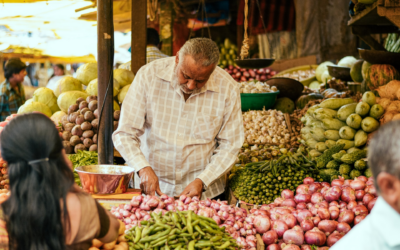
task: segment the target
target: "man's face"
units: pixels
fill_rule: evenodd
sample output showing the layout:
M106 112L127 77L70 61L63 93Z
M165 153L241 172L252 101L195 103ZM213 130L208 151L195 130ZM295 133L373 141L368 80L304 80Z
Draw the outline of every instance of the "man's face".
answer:
M380 172L376 179L380 192L380 195L384 198L387 203L400 214L400 180L396 177L390 174L385 172Z
M21 70L18 74L13 74L12 78L15 82L22 83L24 80L24 78L27 74L26 70L25 69Z
M176 59L176 63L175 70L181 90L186 94L192 94L200 91L201 88L205 85L215 68L215 64L207 66L199 66L194 60L191 56L185 56L183 62L179 62L179 57L177 54Z

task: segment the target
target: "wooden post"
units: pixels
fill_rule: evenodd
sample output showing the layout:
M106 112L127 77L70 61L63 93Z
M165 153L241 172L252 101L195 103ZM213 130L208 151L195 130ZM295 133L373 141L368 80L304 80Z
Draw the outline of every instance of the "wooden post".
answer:
M113 144L112 140L113 126L113 68L114 46L113 6L113 0L97 0L97 5L98 49L98 103L99 115L101 115L98 133L98 156L99 164L113 164ZM104 102L104 107L101 114L101 108ZM110 86L107 94L106 92L110 83Z
M135 75L141 67L146 64L146 55L147 33L147 1L143 0L132 0L131 21L131 35L132 33L131 42L131 70Z

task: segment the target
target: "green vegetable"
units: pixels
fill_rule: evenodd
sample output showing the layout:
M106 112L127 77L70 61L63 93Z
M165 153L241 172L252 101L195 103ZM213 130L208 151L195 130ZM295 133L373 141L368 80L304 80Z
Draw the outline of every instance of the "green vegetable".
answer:
M354 147L354 141L342 139L339 140L335 143L338 144L343 144L345 145L343 149L346 150L350 148Z
M346 124L351 127L355 129L359 129L361 125L362 119L360 115L356 114L351 114L346 120Z
M327 148L326 144L323 142L318 142L316 145L316 150L318 150L320 152L324 152Z
M357 160L354 164L355 169L360 170L360 171L365 169L367 166L366 162L363 160Z
M318 142L314 139L310 139L306 141L306 145L312 149L315 149L315 147Z
M79 150L77 154L72 154L68 155L69 160L72 162L73 166L73 171L76 167L92 165L97 165L98 163L98 153L94 151L81 151ZM73 173L74 173L75 182L79 185L81 185L80 180L78 173L74 171Z
M372 177L372 170L371 172L370 168L367 168L364 173L364 177L365 176L368 178Z
M319 108L314 111L313 116L314 118L321 121L326 118L335 118L337 113L337 111L331 109L323 108Z
M341 157L341 161L348 164L352 164L356 162L356 161L366 157L367 153L367 151L365 150L359 150L361 151L356 151L349 154L346 154Z
M327 169L338 169L340 164L336 161L334 160L333 160L329 162L328 163L326 166Z
M326 139L336 141L340 139L339 131L335 130L326 130L324 133L324 135Z
M349 174L351 170L351 166L347 164L341 164L339 167L339 173L342 175Z
M352 128L348 126L344 126L342 127L341 127L339 131L339 136L340 134L341 139L352 140L354 138L356 131Z
M357 103L352 103L343 106L338 110L337 117L340 120L345 122L348 117L353 113L355 113L355 108L356 110Z
M327 147L329 149L335 146L336 145L336 141L331 140L327 140L326 139L325 144Z
M320 171L319 169L319 174L324 181L329 182L331 181L331 176L336 176L340 173L337 170L333 169L321 169Z
M367 133L362 130L358 130L354 137L355 147L361 147L361 146L365 145L368 139L368 137Z
M361 176L361 172L359 170L353 169L350 173L350 178L353 179L357 177Z
M346 125L345 123L337 119L329 119L327 118L322 120L323 126L321 127L327 130L338 130L342 127Z
M346 154L346 151L342 150L337 153L332 155L332 158L337 162L341 163L342 161L341 162L341 157Z
M322 155L316 159L317 164L316 167L320 169L326 166L327 163L333 159L332 156L333 154L337 153L341 150L342 150L344 146L343 144L339 144L329 149Z
M358 151L362 150L356 147L353 147L347 150L347 154L349 154L356 151Z
M338 109L343 106L352 103L354 103L354 100L350 98L330 98L320 103L319 106L322 108L334 109L334 110Z
M319 142L324 142L326 140L324 134L325 130L322 128L315 128L310 131L310 132L313 138L314 139Z
M315 149L311 149L309 153L312 158L318 157L323 154L319 151Z

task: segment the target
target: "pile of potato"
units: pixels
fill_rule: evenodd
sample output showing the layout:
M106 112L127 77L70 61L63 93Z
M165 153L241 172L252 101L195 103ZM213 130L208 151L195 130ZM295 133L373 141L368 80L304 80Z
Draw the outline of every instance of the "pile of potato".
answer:
M78 150L87 151L97 151L97 131L99 123L99 114L97 96L88 96L86 99L82 98L78 98L75 104L71 105L68 110L68 115L66 115L61 118L62 128L62 133L63 145L67 154L77 153ZM114 131L118 126L118 122L121 111L117 110L114 113Z
M124 233L125 231L125 225L122 221L118 221L120 222L119 235L119 237L115 240L109 243L103 243L95 238L92 242L92 247L88 249L90 250L97 250L101 249L116 250L128 250L129 248L129 246L126 238Z

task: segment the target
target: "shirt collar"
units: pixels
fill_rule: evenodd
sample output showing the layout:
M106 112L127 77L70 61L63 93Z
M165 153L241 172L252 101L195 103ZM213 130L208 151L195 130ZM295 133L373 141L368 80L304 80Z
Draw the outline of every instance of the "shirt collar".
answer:
M400 214L395 211L382 197L379 197L376 202L371 212L371 220L375 227L380 232L382 236L390 247L399 246L400 244L400 239L399 235L400 229L399 230L400 220Z
M175 55L174 57L170 57L174 59L172 60L171 58L172 63L169 63L165 68L160 70L157 74L157 78L158 77L166 81L170 82L171 86L174 87L180 87L178 86L174 86L173 81L174 77L175 59ZM205 85L202 87L199 93L202 93L207 91L220 92L220 89L216 82L215 83L216 72L218 69L216 68Z

